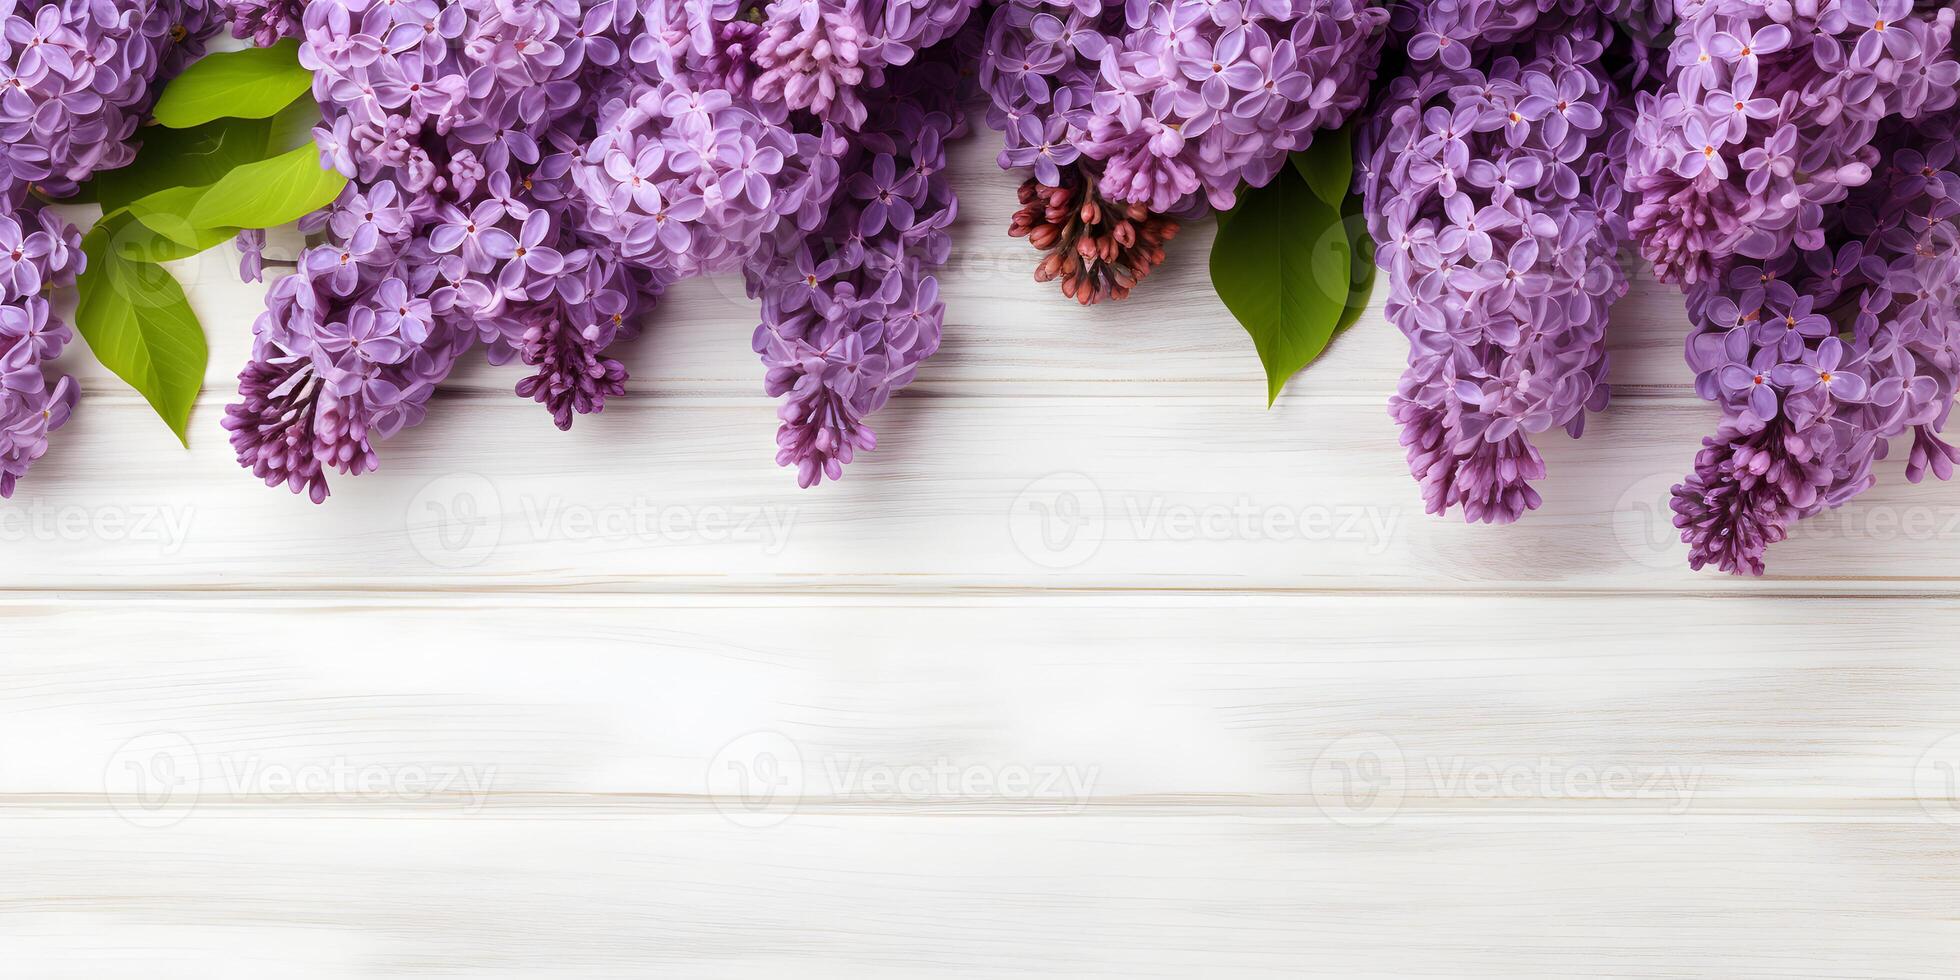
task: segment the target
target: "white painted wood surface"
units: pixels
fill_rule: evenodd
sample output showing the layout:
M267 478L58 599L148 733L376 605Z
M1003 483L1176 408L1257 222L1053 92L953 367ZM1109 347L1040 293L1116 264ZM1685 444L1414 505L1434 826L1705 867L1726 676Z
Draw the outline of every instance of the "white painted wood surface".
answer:
M749 312L732 283L693 283L673 293L630 355L634 394L562 435L501 369L471 368L440 394L428 423L383 447L383 466L315 508L236 469L218 425L261 293L234 283L224 255L183 265L215 354L187 452L114 380L77 361L90 395L0 522L0 975L66 977L1203 975L1785 977L1948 977L1960 959L1959 507L1948 489L1896 478L1774 550L1771 578L1689 573L1663 504L1714 417L1688 390L1679 300L1647 283L1615 313L1615 403L1581 441L1547 439L1546 507L1507 529L1425 516L1383 407L1401 366L1401 337L1372 314L1267 412L1256 358L1205 282L1208 227L1193 228L1132 302L1082 311L1026 279L1031 255L1002 234L1013 190L980 140L961 148L962 215L946 349L877 421L882 443L838 484L804 492L771 461L774 419L748 346Z

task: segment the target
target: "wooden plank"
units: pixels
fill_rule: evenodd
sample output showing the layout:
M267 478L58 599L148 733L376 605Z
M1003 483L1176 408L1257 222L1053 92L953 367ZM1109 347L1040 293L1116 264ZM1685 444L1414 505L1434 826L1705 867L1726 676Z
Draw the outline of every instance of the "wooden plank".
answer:
M759 831L713 816L481 816L428 819L250 815L208 816L163 829L134 827L105 812L50 820L23 813L0 817L0 954L13 974L40 978L450 976L878 976L1052 974L1115 976L1789 977L1928 978L1949 976L1960 933L1950 912L1960 900L1950 829L1884 819L1757 815L1700 821L1667 818L1569 821L1505 818L1400 821L1364 830L1301 817L863 817L808 815Z
M1771 552L1771 581L1689 572L1665 502L1714 416L1693 399L1631 402L1593 423L1585 440L1546 439L1545 506L1513 527L1491 527L1426 516L1393 427L1378 400L1309 395L1268 411L1255 399L1128 397L990 399L927 395L898 399L879 417L880 447L857 461L842 482L803 492L773 460L775 415L762 398L657 397L626 401L562 434L538 406L512 398L439 403L429 422L383 445L380 472L335 481L335 496L322 508L260 484L233 463L210 402L198 411L192 450L179 450L140 401L94 399L11 500L0 504L0 535L9 550L0 589L318 588L696 590L1107 588L1278 590L1465 589L1949 591L1960 581L1959 531L1948 486L1904 484L1897 459L1881 467L1881 485L1843 508L1807 522Z
M781 792L797 802L1071 806L1102 800L1213 804L1259 799L1378 820L1404 804L1500 802L1690 812L1743 800L1926 800L1928 816L1960 813L1947 770L1960 771L1960 674L1948 643L1960 610L1908 600L1395 597L1079 596L962 599L533 596L429 598L346 595L295 597L142 597L0 600L0 743L19 747L0 768L0 795L79 797L159 793L171 807L256 799L481 806L488 797L547 793L703 797Z

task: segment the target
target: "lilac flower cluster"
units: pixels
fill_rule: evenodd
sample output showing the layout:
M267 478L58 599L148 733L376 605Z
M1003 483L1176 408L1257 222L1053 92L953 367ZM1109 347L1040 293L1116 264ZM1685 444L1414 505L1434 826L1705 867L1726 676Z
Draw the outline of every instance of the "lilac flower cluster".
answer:
M1570 0L1426 0L1396 5L1392 23L1397 34L1407 39L1407 54L1414 63L1432 63L1457 71L1471 67L1475 57L1525 38L1536 29L1541 16L1552 13L1554 20L1588 8L1610 19L1616 28L1638 43L1627 52L1637 60L1645 57L1645 44L1654 41L1672 21L1674 0L1602 0L1578 6Z
M610 100L599 113L598 133L572 171L593 233L617 242L622 257L667 282L732 269L784 215L794 215L809 200L809 174L795 163L808 158L814 141L806 136L801 147L781 103L767 105L714 88L696 88L688 77L645 83L625 98Z
M809 111L854 131L863 127L868 113L859 93L883 87L885 69L910 63L920 52L953 36L966 22L980 0L773 0L766 9L752 59L760 71L754 90L755 98L767 102L780 100L793 109Z
M220 9L218 13L223 16L235 37L251 39L259 47L271 46L279 40L300 37L303 30L302 19L305 0L217 0Z
M94 173L128 165L136 152L130 141L159 84L200 54L213 25L205 0L147 0L137 3L102 0L18 0L0 5L0 140L7 148L0 156L0 497L9 497L30 465L48 450L48 433L66 422L79 392L70 376L50 382L41 367L72 339L71 329L52 313L47 292L72 284L85 263L76 229L29 198L65 198Z
M1642 251L1662 277L1690 283L1721 278L1733 261L1774 262L1794 247L1812 251L1824 246L1825 210L1868 181L1879 163L1873 135L1887 118L1912 120L1954 105L1960 68L1951 48L1956 9L1904 0L1684 0L1667 62L1668 86L1660 93L1642 97L1628 183L1636 199L1630 223Z
M361 5L315 0L297 12L304 32L301 60L311 68L326 121L316 133L324 162L353 179L338 201L300 226L325 240L301 253L296 274L277 281L255 328L254 356L240 376L240 402L229 406L225 423L240 461L262 479L322 501L328 494L326 470L358 475L378 465L374 443L422 420L432 393L470 346L482 342L494 362L520 361L534 370L516 390L544 404L561 428L623 391L625 369L603 352L624 334L658 289L647 274L624 265L612 247L588 248L576 230L585 225L574 175L593 133L584 93L617 80L629 12L612 4L472 2L442 5L430 0ZM267 37L287 29L290 7L228 3L234 30Z
M71 285L83 264L77 230L53 213L33 205L7 216L0 216L0 497L10 497L20 476L48 449L48 433L66 422L78 392L72 378L62 377L50 385L41 365L55 357L72 338L70 328L52 315L46 290Z
M0 6L0 141L7 149L0 157L0 209L17 208L31 186L52 200L67 197L93 173L128 165L136 151L130 143L160 81L199 56L211 22L206 0L12 0Z
M823 331L889 320L883 333L861 331L850 355L855 387L827 374L802 389L831 386L855 414L851 425L824 423L863 449L869 433L856 424L936 346L936 320L927 343L901 339L895 303L937 309L898 259L951 217L950 190L915 197L862 148L888 146L884 165L936 169L944 128L890 106L944 95L898 84L906 63L960 26L977 1L700 0L304 0L220 0L236 33L264 42L298 30L325 119L316 134L325 162L353 179L335 206L301 224L324 240L301 255L298 274L276 284L227 423L240 461L267 482L324 499L328 469L356 475L376 465L375 442L423 418L429 396L468 347L481 343L494 363L520 361L534 370L516 390L546 405L561 428L624 392L626 369L610 354L667 285L689 276L805 258L823 271L825 301L797 303L762 274L765 330L821 346L768 362L771 395L797 387L782 379L842 351ZM812 435L828 462L815 465L832 477L850 452ZM798 311L820 309L837 322L803 326ZM844 410L808 395L809 410L832 417ZM785 455L809 484L806 453ZM869 183L879 185L868 199L844 198Z
M1390 407L1431 514L1459 505L1467 521L1510 522L1541 501L1529 482L1544 475L1544 462L1527 436L1558 427L1579 437L1588 411L1600 411L1607 401L1605 335L1607 310L1627 289L1615 256L1626 234L1620 184L1632 113L1625 84L1600 67L1616 32L1596 14L1560 10L1536 18L1538 29L1479 68L1452 68L1427 60L1389 85L1360 133L1357 176L1380 266L1389 274L1388 316L1411 341L1410 363Z
M279 278L269 293L268 308L255 326L254 356L240 377L241 402L228 407L224 422L241 461L270 485L285 485L319 503L329 494L324 469L357 475L377 466L373 443L423 419L429 398L476 336L459 329L453 314L463 302L460 289L444 285L442 316L428 296L439 265L425 243L405 240L405 236L356 257L343 248L307 251L299 274Z
M1874 484L1873 465L1887 456L1890 439L1911 432L1907 479L1950 478L1960 450L1941 440L1960 382L1960 113L1946 112L1909 123L1894 118L1881 125L1872 144L1873 174L1817 219L1818 247L1793 249L1761 263L1738 263L1721 278L1703 277L1689 291L1689 310L1697 325L1686 346L1699 394L1721 405L1724 417L1718 434L1706 440L1690 477L1675 489L1673 508L1696 569L1711 563L1728 572L1761 574L1766 546L1785 538L1795 520L1840 505Z
M754 347L767 369L767 391L782 398L777 461L797 469L799 484L807 488L826 478L836 480L857 451L874 449L877 438L864 419L913 378L919 365L939 348L945 312L932 271L951 254L950 228L958 209L946 172L946 143L966 131L958 105L964 87L952 51L940 49L892 75L890 83L867 97L862 128L840 161L843 185L822 225L811 229L791 228L769 240L750 267L750 287L762 302L763 322L754 335Z
M991 99L988 122L1006 136L1002 168L1031 168L1041 185L1061 186L1063 167L1087 167L1107 198L1164 213L1231 207L1242 184L1262 186L1320 130L1340 125L1364 103L1387 32L1389 11L1370 0L1007 0L992 14L979 80Z
M734 92L749 92L760 102L782 105L852 131L862 126L867 115L861 93L884 86L886 69L910 63L919 53L952 37L980 4L980 0L676 0L640 0L647 38L634 44L635 60L656 60L663 73L672 76L679 61L687 60L702 83Z

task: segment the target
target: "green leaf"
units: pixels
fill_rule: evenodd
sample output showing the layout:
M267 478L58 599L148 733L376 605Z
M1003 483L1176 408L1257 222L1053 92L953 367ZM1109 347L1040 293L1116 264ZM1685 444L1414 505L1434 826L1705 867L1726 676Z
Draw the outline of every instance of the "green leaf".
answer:
M105 247L113 250L119 258L129 262L152 265L191 257L204 250L172 241L140 223L129 221ZM127 219L127 210L114 213Z
M239 166L218 180L186 217L190 224L203 228L270 228L291 222L334 201L348 181L337 172L320 168L318 148L310 144L260 162Z
M1308 148L1290 155L1293 168L1306 182L1321 202L1333 208L1340 208L1351 186L1353 169L1352 136L1351 127L1317 134Z
M114 224L116 233L113 238L107 238L104 247L114 250L119 257L132 262L152 264L173 261L198 254L202 249L189 247L166 238L144 225L130 220L130 211L125 208L111 212L98 221L96 227L101 228Z
M143 226L195 254L211 248L236 235L240 229L235 227L203 228L192 224L186 217L208 191L210 187L179 187L157 192L131 204L128 210Z
M1211 279L1221 299L1252 337L1267 374L1269 406L1293 374L1320 355L1344 318L1351 289L1352 245L1338 209L1321 200L1310 188L1302 175L1285 167L1270 185L1245 192L1229 221L1221 225L1211 253Z
M138 131L143 144L133 165L100 174L90 185L106 212L117 210L149 195L173 187L211 185L240 165L263 160L269 156L268 141L272 126L268 119L247 120L225 119L191 129L177 130L151 126Z
M273 156L304 145L315 145L313 129L325 125L323 112L317 103L310 98L296 100L269 120L268 140L264 156Z
M83 240L88 266L77 284L80 297L75 324L98 360L142 395L186 446L189 417L201 386L208 358L205 336L177 281L160 266L133 261L123 255L119 240L132 227L142 229L126 215L117 215L97 225Z
M152 113L159 124L172 128L190 128L221 118L269 118L279 112L310 90L313 75L298 62L298 42L288 38L269 48L253 48L212 54L200 59L167 85Z

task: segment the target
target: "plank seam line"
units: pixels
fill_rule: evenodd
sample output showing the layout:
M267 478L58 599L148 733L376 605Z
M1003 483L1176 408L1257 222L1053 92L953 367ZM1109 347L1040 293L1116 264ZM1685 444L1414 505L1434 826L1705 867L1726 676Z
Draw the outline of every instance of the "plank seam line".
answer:
M1670 589L1518 588L1514 586L1488 589L1392 588L1157 587L1135 586L1085 587L984 586L908 589L871 586L827 588L731 588L723 583L676 589L539 588L531 585L424 587L333 583L293 587L219 585L151 589L120 587L0 587L0 601L15 599L48 600L72 595L100 599L119 597L130 600L212 597L314 597L345 596L410 598L472 596L503 598L681 598L705 596L738 599L902 598L906 599L1183 597L1208 599L1367 598L1481 598L1666 600L1673 599L1736 600L1785 599L1871 601L1960 601L1960 586L1923 591L1764 589L1745 587L1705 590ZM1889 579L1860 579L1877 585Z

